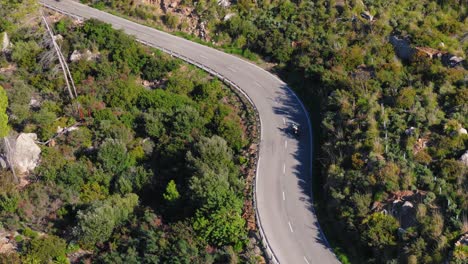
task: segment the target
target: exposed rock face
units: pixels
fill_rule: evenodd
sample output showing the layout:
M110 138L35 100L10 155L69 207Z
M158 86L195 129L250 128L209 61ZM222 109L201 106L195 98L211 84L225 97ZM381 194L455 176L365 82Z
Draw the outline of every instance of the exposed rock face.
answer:
M34 141L37 140L37 135L34 133L21 133L16 139L14 146L12 146L13 152L11 156L15 169L21 174L27 173L33 170L37 165L39 161L41 150Z
M11 232L7 231L2 228L2 230L0 230L0 254L8 254L16 251L17 249L17 245L14 238L20 234L16 232Z
M174 8L178 7L181 1L182 0L161 0L160 6L161 6L162 11L166 13L169 12L170 9L174 9ZM174 12L173 10L170 11Z
M99 58L100 54L98 53L93 53L89 50L85 50L85 52L81 53L80 51L76 50L74 50L69 59L71 62L75 62L80 60L83 58L84 58L89 61L92 60Z

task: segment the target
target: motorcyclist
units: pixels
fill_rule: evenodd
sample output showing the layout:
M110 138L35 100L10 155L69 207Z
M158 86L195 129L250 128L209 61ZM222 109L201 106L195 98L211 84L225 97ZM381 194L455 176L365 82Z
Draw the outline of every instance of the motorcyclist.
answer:
M299 135L299 125L295 123L291 123L291 126L290 127L293 134L297 136Z

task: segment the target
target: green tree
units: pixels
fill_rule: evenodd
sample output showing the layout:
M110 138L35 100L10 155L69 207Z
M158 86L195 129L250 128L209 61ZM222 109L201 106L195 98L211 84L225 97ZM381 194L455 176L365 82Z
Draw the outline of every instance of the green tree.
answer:
M131 161L126 149L125 145L115 140L111 139L107 139L101 146L98 152L97 158L101 165L104 170L113 174L119 174L123 172L132 165Z
M187 153L187 159L190 169L194 171L194 175L190 180L190 189L193 191L192 196L194 200L204 204L211 200L224 195L227 190L233 190L238 193L242 188L243 184L239 177L237 169L232 160L233 156L232 152L227 145L225 140L217 136L209 138L202 137L194 146L193 150Z
M4 194L0 194L0 212L5 212L12 213L16 211L18 204L19 197L15 194L7 195L3 193Z
M101 243L109 239L115 227L121 225L132 214L134 209L138 204L138 196L134 194L128 194L122 197L118 195L114 195L103 201L96 201L87 209L78 211L77 216L77 226L74 232L80 242L87 246L92 246L97 243Z
M214 136L211 138L202 138L195 145L193 150L187 154L187 159L194 174L190 180L190 187L193 202L200 207L196 214L196 218L193 227L201 236L207 242L218 246L223 245L235 245L240 248L246 235L244 230L245 222L241 217L242 209L242 201L237 193L240 193L242 184L239 178L238 173L232 161L232 152L227 146L226 141L219 137Z
M391 216L381 213L374 213L365 218L362 223L365 227L365 229L363 233L363 237L369 246L378 248L379 249L383 249L387 247L396 245L396 231L399 226L397 220Z
M190 106L179 106L174 111L170 132L173 135L182 138L192 140L193 136L196 135L201 134L205 123L203 119L195 108Z
M22 67L32 70L37 64L36 61L41 50L41 47L34 41L33 40L26 42L22 41L16 42L12 54L12 59Z
M177 189L177 187L173 179L167 185L165 193L163 195L164 199L169 202L172 202L178 199L179 199L180 195Z
M14 81L13 84L13 89L8 90L9 109L11 112L11 121L17 124L21 123L26 119L31 116L30 106L29 105L33 89L23 81Z
M6 113L6 110L8 106L8 99L5 91L1 85L0 88L0 136L1 138L6 137L9 133L10 127L9 129L8 122L8 117Z
M381 168L378 174L380 182L382 184L386 186L387 190L392 191L394 191L398 189L398 182L400 173L400 169L397 165L397 164L390 162L389 162L382 168Z
M366 194L354 193L351 198L351 200L353 203L356 211L356 215L359 217L363 217L367 216L371 202L372 202L370 194Z
M117 80L108 85L106 91L104 95L105 102L112 107L116 107L126 109L131 109L135 104L139 94L143 88L141 86L136 84L135 78L129 78L125 80Z
M73 163L69 163L64 166L57 174L57 182L63 186L65 186L69 189L78 191L82 188L90 173L85 163L81 162L75 162Z
M409 87L403 89L397 99L397 105L399 108L408 109L412 107L415 103L416 99L416 92L413 88Z
M217 246L230 245L234 245L238 248L241 248L246 238L245 225L245 221L241 215L241 200L237 199L236 203L233 207L220 205L219 208L212 211L205 212L201 210L196 213L194 225L194 230L198 232L201 236L204 239L211 244Z

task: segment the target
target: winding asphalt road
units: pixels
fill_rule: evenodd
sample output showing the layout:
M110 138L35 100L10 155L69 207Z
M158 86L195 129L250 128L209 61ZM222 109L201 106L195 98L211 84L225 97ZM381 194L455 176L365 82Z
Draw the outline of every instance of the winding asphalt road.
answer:
M261 134L260 151L256 181L256 199L257 217L267 248L267 253L273 262L292 264L309 263L338 263L337 259L329 247L319 227L312 203L312 170L312 137L310 121L302 104L292 91L282 81L272 74L256 66L237 57L222 52L130 21L92 8L70 0L39 0L44 5L66 14L86 19L94 18L110 24L117 29L121 29L148 45L159 48L210 69L235 84L253 103L258 111L261 122ZM291 136L286 129L288 122L295 122L301 125L301 133L298 138Z

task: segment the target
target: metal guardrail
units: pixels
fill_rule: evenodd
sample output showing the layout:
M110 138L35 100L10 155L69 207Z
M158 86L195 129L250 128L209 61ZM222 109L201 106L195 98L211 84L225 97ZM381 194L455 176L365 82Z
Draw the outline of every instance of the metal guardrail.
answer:
M256 188L258 176L259 155L261 146L261 128L262 123L257 109L252 99L236 84L220 73L209 67L193 60L183 55L149 42L141 40L134 36L138 42L148 46L156 48L164 52L180 59L186 62L204 70L214 76L218 78L232 89L238 96L247 100L254 110L257 133L260 137L256 139L257 146L257 151L255 157L255 179L252 190L253 204L255 211L256 221L265 255L271 263L278 264L280 263L270 246L262 226L257 208ZM79 16L53 6L41 2L42 5L47 8L79 20L85 20L85 18Z

